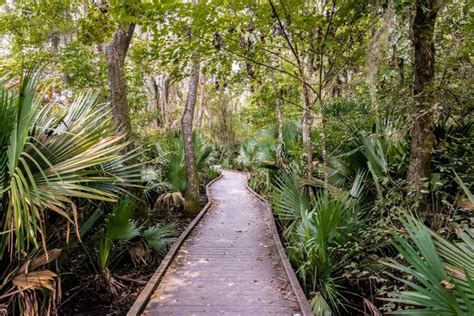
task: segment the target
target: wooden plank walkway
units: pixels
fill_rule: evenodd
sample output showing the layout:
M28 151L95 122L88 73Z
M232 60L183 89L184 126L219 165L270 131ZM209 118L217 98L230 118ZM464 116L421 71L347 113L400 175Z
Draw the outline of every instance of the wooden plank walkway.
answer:
M285 270L289 266L285 255L283 260L278 251L281 245L274 237L274 225L264 203L248 190L246 176L241 173L224 170L222 177L210 187L209 193L212 205L195 227L179 249L148 302L142 314L164 315L301 315L299 304L294 289L294 274L289 278ZM301 290L297 284L300 296ZM308 310L305 305L302 310Z

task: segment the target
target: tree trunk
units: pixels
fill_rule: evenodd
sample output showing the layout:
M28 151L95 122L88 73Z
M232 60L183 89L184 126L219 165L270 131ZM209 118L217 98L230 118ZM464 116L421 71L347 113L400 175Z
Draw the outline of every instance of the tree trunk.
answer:
M411 153L409 166L408 179L409 186L415 191L417 201L420 202L418 209L423 210L427 195L422 193L427 179L429 175L430 158L434 143L432 109L435 99L433 88L434 79L435 49L433 40L433 36L437 13L440 7L437 0L416 0L416 13L413 25L413 41L415 58L414 63L414 97L416 108L416 116L411 131Z
M199 109L197 114L196 123L196 128L199 129L202 127L202 122L203 116L205 109L205 101L206 97L205 92L205 85L206 81L204 75L205 74L201 74L200 84L199 91Z
M146 81L146 86L148 93L149 96L147 112L152 113L153 113L153 117L151 123L152 127L157 128L159 123L159 119L160 103L160 92L159 87L156 80L154 76L150 76Z
M161 121L166 130L167 129L169 124L168 122L168 118L167 114L169 101L170 91L170 77L166 74L164 74L161 80L162 96L160 104L161 117Z
M283 120L281 108L281 102L280 95L276 79L273 72L271 72L271 77L273 89L276 93L275 110L277 117L277 131L276 154L276 163L277 167L282 168L283 166L283 142L284 144L283 137Z
M135 24L132 23L126 28L119 25L114 35L112 42L105 48L108 68L108 75L110 90L110 100L112 108L112 113L114 122L118 130L127 134L130 139L132 133L127 101L127 89L124 66L126 54L128 50L135 28Z
M188 93L181 122L183 135L186 172L186 182L187 182L185 194L185 213L189 216L193 216L198 213L200 209L199 198L199 181L196 164L193 141L193 123L195 107L199 82L199 77L200 67L199 62L195 62L192 68L188 86Z
M302 123L302 130L303 142L306 149L307 163L307 178L309 179L313 178L313 149L312 142L311 133L313 118L311 112L311 108L310 93L309 89L307 85L308 84L307 79L305 75L304 69L301 69L302 87L302 94L304 106L303 112Z

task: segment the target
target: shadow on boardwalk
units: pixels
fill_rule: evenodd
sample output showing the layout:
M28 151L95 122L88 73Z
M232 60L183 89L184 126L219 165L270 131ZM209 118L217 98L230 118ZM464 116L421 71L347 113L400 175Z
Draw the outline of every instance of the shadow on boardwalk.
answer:
M223 171L223 176L210 187L210 194L213 204L180 248L176 256L149 301L143 314L162 315L289 315L298 314L299 306L277 251L270 224L270 220L265 204L249 191L246 186L246 177L240 173L229 171Z

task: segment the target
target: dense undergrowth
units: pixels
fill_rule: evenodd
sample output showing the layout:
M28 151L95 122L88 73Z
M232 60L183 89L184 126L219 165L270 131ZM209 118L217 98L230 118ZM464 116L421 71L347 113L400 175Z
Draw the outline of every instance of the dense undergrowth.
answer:
M474 315L473 118L473 42L474 18L471 0L304 1L298 0L88 1L2 1L0 13L0 315L99 314L125 314L175 238L184 229L201 204L205 203L204 185L218 175L216 166L250 171L250 186L270 199L290 259L316 315L378 315L390 313L416 315ZM24 69L40 65L43 72L25 74Z
M182 195L186 187L182 140L179 134L164 134L148 148L139 148L126 152L129 142L112 128L110 111L98 102L98 96L86 92L65 105L54 102L45 103L38 73L29 73L20 82L6 81L0 88L0 224L2 228L0 254L1 279L0 288L0 312L27 315L61 313L68 314L95 312L106 313L125 313L141 288L167 252L167 248L188 222L181 214L185 201ZM214 151L205 139L196 135L194 142L202 187L218 174L211 167Z
M283 162L279 167L276 162L277 127L272 125L259 129L256 134L242 144L239 154L235 160L235 166L251 172L251 186L269 197L291 262L316 315L374 314L389 313L415 315L465 315L473 313L474 285L474 233L472 229L473 197L468 184L472 184L473 176L469 161L473 161L473 129L470 120L451 119L438 124L435 129L436 144L431 163L431 177L426 182L428 212L419 214L406 182L409 154L409 138L401 123L391 116L381 123L351 101L337 100L339 107L333 114L328 113L327 140L331 153L329 160L329 182L326 186L323 179L323 164L317 161L312 179L306 178L300 126L297 122L286 121L283 130ZM316 147L313 153L322 160L322 152ZM319 134L313 133L313 142L317 145Z

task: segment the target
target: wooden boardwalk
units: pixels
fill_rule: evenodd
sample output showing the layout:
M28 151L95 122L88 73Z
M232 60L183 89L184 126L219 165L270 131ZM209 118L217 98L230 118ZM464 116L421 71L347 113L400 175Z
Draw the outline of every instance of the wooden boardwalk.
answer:
M162 315L301 315L301 308L295 295L294 274L289 277L284 269L289 267L286 256L282 259L277 248L282 246L274 237L274 225L264 203L248 190L246 176L238 172L224 171L222 177L210 187L209 193L212 205L185 240L177 252L143 310L143 314ZM302 294L298 285L297 293Z

